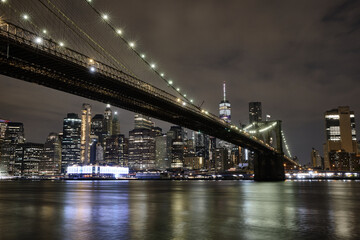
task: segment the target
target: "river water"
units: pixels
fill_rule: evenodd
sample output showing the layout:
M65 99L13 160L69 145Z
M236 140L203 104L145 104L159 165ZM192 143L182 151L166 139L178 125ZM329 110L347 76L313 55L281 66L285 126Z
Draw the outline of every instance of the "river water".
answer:
M248 181L68 181L12 182L0 182L0 239L173 239L360 239L360 181L294 181L263 183Z

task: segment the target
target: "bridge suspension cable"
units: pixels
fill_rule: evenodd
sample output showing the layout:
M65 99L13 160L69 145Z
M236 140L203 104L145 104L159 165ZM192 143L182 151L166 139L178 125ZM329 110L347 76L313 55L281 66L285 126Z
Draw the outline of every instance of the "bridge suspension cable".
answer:
M283 137L283 142L287 151L288 154L291 159L292 156L288 146L285 136L283 131L281 131L282 139Z
M135 49L135 43L126 39L122 30L118 28L111 24L110 18L108 14L103 14L96 8L92 5L92 0L84 0L97 15L104 20L104 21L109 28L118 35L123 42L130 47L137 57L139 57L149 68L153 70L153 72L178 94L188 102L188 103L193 104L194 100L189 98L186 93L181 92L179 87L175 87L174 84L173 80L170 79L165 77L165 73L162 72L157 70L157 67L155 63L148 61L146 55L142 53Z

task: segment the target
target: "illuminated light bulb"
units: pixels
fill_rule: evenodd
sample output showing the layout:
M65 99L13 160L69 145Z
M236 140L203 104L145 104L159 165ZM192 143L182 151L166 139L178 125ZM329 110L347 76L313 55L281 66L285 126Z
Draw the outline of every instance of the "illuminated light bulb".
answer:
M203 113L206 111L202 110L200 111Z
M164 77L165 74L163 73L159 74L162 76L160 77Z
M184 94L184 98L185 97L188 95Z
M96 68L95 70L95 67L90 67L90 71L93 72L95 72Z
M133 48L135 47L135 43L134 42L130 42L129 45L132 49Z
M193 99L191 99L190 102L193 103Z
M154 68L157 66L155 64L151 64L151 68L155 69Z
M185 106L186 106L186 102L183 102L182 105Z
M36 37L35 39L35 43L40 44L43 42L43 39L39 37Z
M115 111L115 115L119 114L117 113L119 112Z
M171 85L174 83L172 82L174 81L170 80L167 82Z
M110 108L110 104L108 104L107 103L106 108Z
M205 111L205 114L208 114L208 111Z
M42 32L45 34L47 34L47 30L45 28Z
M180 88L176 88L176 89L179 93L180 89Z
M92 0L87 0L87 2L92 2Z
M180 98L177 98L177 101L180 102Z
M59 46L62 47L65 45L63 42L59 42Z
M2 3L6 3L6 0L1 0Z
M141 58L145 59L144 58L146 57L145 54L141 54Z
M110 17L106 14L103 14L102 17L104 20L108 20L109 18Z
M116 32L117 34L121 35L122 34L122 30L121 29L117 29Z
M22 17L24 20L28 20L29 19L29 15L25 14L24 13Z
M89 59L89 63L94 63L94 60L93 59Z

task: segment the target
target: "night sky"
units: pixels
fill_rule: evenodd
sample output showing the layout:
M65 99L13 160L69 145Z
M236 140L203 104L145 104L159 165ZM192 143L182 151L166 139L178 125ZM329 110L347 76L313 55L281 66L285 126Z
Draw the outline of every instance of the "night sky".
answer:
M337 107L347 105L355 111L356 123L359 124L360 112L359 98L360 86L360 1L353 0L273 1L231 1L205 0L189 1L162 0L98 1L93 4L97 8L108 13L114 23L122 26L130 37L136 41L137 47L146 51L148 55L157 60L157 64L196 100L196 105L205 100L203 107L218 115L218 105L222 97L222 83L226 80L228 91L228 98L232 105L232 119L235 124L248 122L248 101L262 101L263 115L270 114L273 120L283 120L283 128L293 154L299 157L302 163L309 163L311 147L322 150L322 145L325 141L324 112ZM26 139L35 142L44 142L49 132L61 132L63 119L69 111L79 113L83 102L92 104L93 113L103 113L106 104L93 101L0 75L0 118L24 122ZM121 132L127 135L133 127L133 113L120 109ZM84 17L93 16L90 8L83 4L84 9L72 9ZM159 121L155 122L166 131L170 125Z

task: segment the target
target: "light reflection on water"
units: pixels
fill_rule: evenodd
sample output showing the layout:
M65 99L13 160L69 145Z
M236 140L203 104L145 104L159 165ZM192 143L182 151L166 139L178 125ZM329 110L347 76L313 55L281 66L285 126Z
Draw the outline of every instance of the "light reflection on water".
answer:
M0 239L173 239L360 239L360 232L358 228L360 221L360 182L326 181L292 181L268 183L260 183L249 181L82 181L51 182L0 182Z

